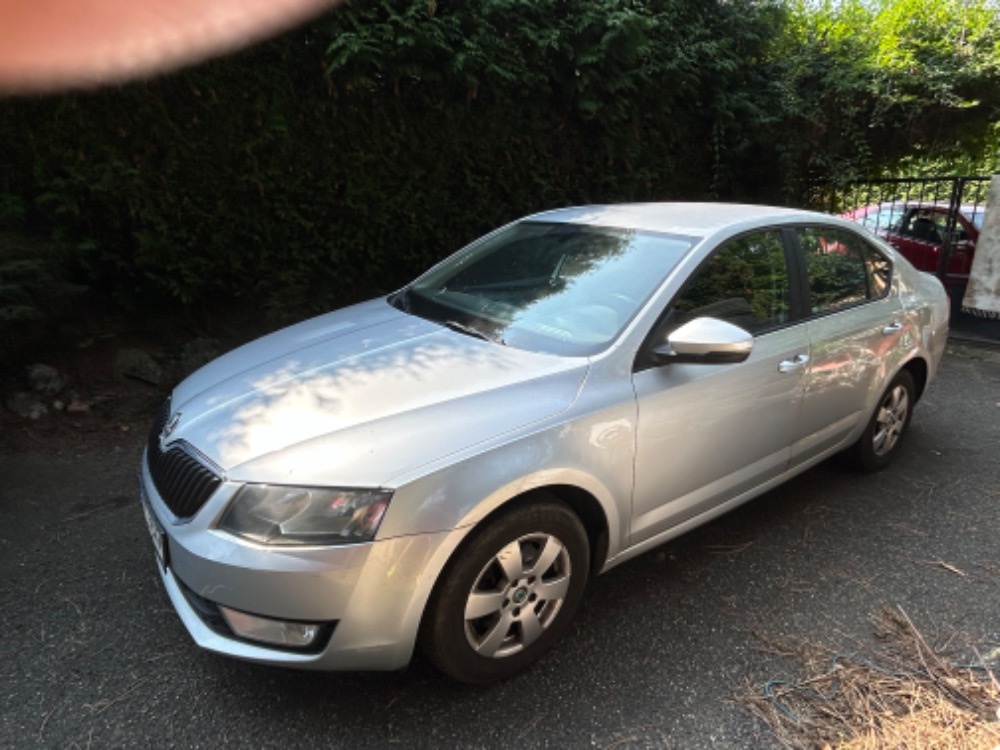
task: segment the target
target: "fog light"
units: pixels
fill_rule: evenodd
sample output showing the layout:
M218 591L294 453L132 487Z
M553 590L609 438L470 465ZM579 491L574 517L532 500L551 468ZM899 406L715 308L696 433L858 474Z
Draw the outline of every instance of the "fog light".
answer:
M321 632L322 624L285 621L256 616L219 605L219 608L229 626L237 636L253 640L287 647L306 648L313 644Z

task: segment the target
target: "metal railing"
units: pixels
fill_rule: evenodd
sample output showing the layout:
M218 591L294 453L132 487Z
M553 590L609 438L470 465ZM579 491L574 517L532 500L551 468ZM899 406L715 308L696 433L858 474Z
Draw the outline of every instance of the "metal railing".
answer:
M938 276L944 279L958 234L956 230L959 212L963 212L968 217L984 213L990 176L944 176L933 178L888 178L850 181L841 183L829 182L815 182L807 186L802 202L805 207L839 215L868 206L883 206L891 209L897 205L901 208L915 204L947 205L947 222L943 233L938 269Z

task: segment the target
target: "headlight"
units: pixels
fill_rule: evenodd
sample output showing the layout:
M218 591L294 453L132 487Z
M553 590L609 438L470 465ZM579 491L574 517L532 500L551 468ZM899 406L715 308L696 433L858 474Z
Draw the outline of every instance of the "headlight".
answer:
M219 527L234 534L262 544L275 545L336 545L372 541L392 495L390 491L381 490L296 487L258 484L248 484L239 491L226 510Z

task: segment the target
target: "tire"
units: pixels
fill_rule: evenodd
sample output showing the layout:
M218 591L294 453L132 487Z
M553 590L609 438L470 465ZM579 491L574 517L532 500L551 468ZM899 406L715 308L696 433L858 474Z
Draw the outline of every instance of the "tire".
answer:
M590 552L587 534L579 518L566 506L545 494L488 521L463 544L445 568L430 599L421 628L420 643L423 652L439 670L462 683L485 684L506 679L531 666L565 634L587 583Z
M852 453L856 463L862 468L868 471L876 471L884 468L891 463L898 450L905 432L910 422L915 402L915 387L913 379L908 371L904 370L896 375L880 398L864 432L852 449Z

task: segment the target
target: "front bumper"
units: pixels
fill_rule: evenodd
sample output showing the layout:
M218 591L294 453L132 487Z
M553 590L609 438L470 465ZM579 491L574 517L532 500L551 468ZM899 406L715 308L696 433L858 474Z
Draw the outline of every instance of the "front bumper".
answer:
M386 670L404 667L411 659L423 609L438 573L461 535L454 532L421 534L340 547L278 548L256 545L215 529L215 523L239 487L225 481L193 519L179 523L157 493L144 459L140 479L142 499L164 533L165 565L157 565L171 602L195 642L207 650L253 662L310 669L345 670ZM322 623L324 633L315 648L298 650L247 641L229 630L218 612L216 604L261 617L294 622Z

